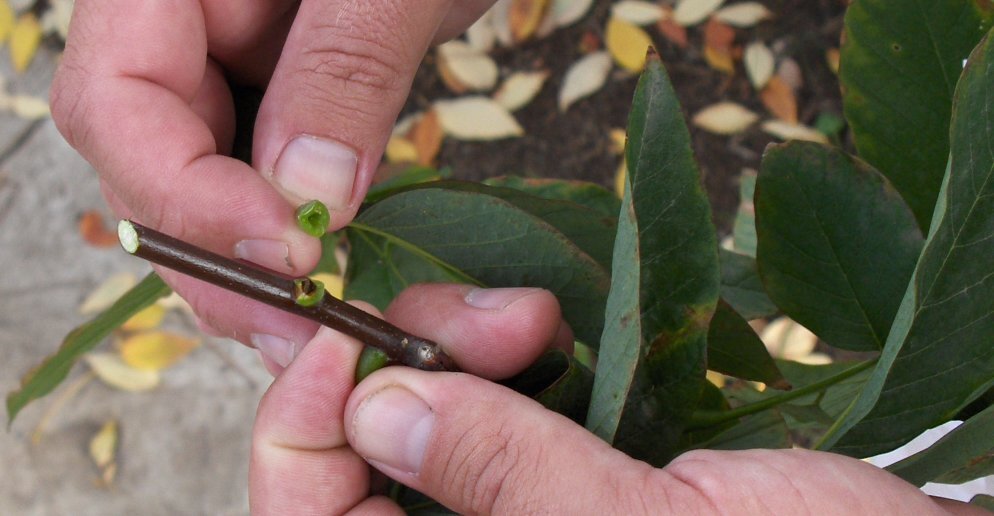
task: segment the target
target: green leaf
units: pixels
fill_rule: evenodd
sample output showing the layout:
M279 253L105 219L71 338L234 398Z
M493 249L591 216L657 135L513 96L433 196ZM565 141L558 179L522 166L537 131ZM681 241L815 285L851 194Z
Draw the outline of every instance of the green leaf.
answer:
M957 484L985 476L994 474L994 442L991 438L994 434L994 406L991 406L963 423L928 448L887 467L886 469L918 487L930 481L953 484Z
M318 263L308 275L313 275L318 273L339 274L341 273L340 267L335 254L336 249L344 232L338 231L323 234L320 240L322 248L322 253Z
M757 185L756 206L759 272L770 298L790 317L809 329L830 345L848 350L869 351L881 349L921 249L923 239L911 212L882 176L866 164L838 150L810 142L794 142L767 148Z
M857 148L861 156L887 176L911 207L922 229L928 227L941 183L949 149L949 122L954 91L963 61L989 28L994 11L989 0L938 0L909 2L902 0L855 0L846 13L839 77L842 85L844 113L852 128Z
M994 512L994 496L982 495L976 495L970 500L969 504L986 509L990 511Z
M764 344L745 320L724 301L720 301L710 324L707 340L708 369L746 380L764 382L776 389L785 389L789 386Z
M755 258L727 250L719 249L719 256L721 271L721 298L745 319L750 320L772 316L779 311L776 305L770 300L760 279Z
M974 52L958 84L951 126L952 157L929 236L881 358L866 388L821 445L853 456L869 456L896 448L927 429L943 423L994 385L994 356L991 345L994 335L994 239L994 155L991 151L994 130L994 40L988 36Z
M574 358L561 350L551 350L542 355L536 362L517 375L500 383L505 386L535 399L548 409L563 414L579 424L583 423L589 403L593 380L593 373Z
M788 428L783 416L776 409L764 411L744 418L738 423L698 446L700 448L723 450L771 449L789 448L791 442Z
M587 427L597 435L633 456L657 465L667 462L673 455L683 428L698 403L705 371L707 326L717 303L720 281L715 232L711 223L710 212L690 146L690 139L676 96L658 56L652 54L637 87L629 122L626 156L629 169L615 243L612 281Z
M90 321L72 330L65 338L58 350L47 358L22 379L20 389L12 392L6 398L7 411L9 420L8 425L12 423L18 412L30 402L48 394L63 381L81 356L92 349L108 335L135 314L171 292L168 286L155 273L151 273L108 308Z
M369 203L374 203L398 191L414 185L429 183L449 176L450 173L448 169L439 170L431 167L419 166L413 166L408 168L399 174L385 181L370 186L364 202Z
M594 210L606 217L616 218L620 208L620 202L615 193L598 185L583 181L546 178L527 178L515 176L500 177L488 179L482 182L486 185L516 189L542 198L574 202Z
M414 281L463 281L489 287L531 286L549 289L558 297L565 318L579 340L595 345L603 327L603 311L610 280L606 270L552 225L507 201L485 193L438 188L421 188L392 195L364 210L349 227L349 239L353 244L353 256L350 262L348 296L373 293L370 303L387 303L395 294Z

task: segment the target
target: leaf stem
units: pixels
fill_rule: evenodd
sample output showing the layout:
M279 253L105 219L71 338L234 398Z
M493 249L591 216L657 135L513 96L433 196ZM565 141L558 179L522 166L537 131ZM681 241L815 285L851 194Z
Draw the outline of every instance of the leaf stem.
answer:
M436 343L405 332L381 319L330 295L324 295L312 301L310 288L301 290L301 286L310 286L313 282L307 278L288 279L210 252L128 220L119 222L119 236L126 251L136 256L213 284L340 331L384 352L392 362L430 371L457 370L453 362Z
M758 413L775 407L779 405L819 391L849 378L871 367L876 363L876 358L855 365L827 378L757 402L725 411L699 411L695 412L687 426L688 430L698 429L712 426L735 420L742 417Z

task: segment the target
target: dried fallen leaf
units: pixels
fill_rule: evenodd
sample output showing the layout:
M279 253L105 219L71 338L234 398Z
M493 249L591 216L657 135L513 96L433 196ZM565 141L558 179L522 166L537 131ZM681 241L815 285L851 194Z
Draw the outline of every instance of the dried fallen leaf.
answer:
M737 103L729 102L721 102L707 107L695 114L692 121L695 125L707 131L718 134L728 135L742 132L758 120L759 116Z
M566 111L573 103L594 93L602 88L606 81L612 65L612 57L608 51L599 51L587 55L571 65L565 74L558 98L559 111Z
M5 42L10 35L16 23L16 16L14 11L7 0L0 0L0 42Z
M467 44L471 47L481 52L489 52L495 46L497 39L497 35L493 23L492 13L488 11L469 27L465 33Z
M627 135L625 129L619 128L614 128L609 131L609 138L611 143L610 150L613 154L622 155L624 152L627 140Z
M344 295L344 282L341 275L335 275L327 273L319 273L312 276L312 279L322 282L324 284L326 293L331 295L338 299L342 299Z
M16 71L21 72L25 71L28 67L33 59L38 48L42 37L42 30L37 18L33 14L27 13L19 18L11 31L10 38L10 53L12 62Z
M796 60L788 57L781 60L780 64L778 65L776 75L780 77L788 86L795 91L800 90L804 83L802 70Z
M730 26L723 23L712 17L705 26L704 33L704 55L706 60L713 69L729 74L734 74L734 53L733 48L735 37L735 30Z
M421 165L429 166L433 165L440 150L444 136L437 113L433 110L428 110L416 121L407 134L407 138L413 143L416 153L416 157L415 162Z
M822 133L813 128L799 124L792 124L779 120L769 120L760 125L763 131L784 140L801 140L827 144L829 139Z
M402 163L415 163L418 159L418 151L414 144L408 139L404 137L394 135L389 138L385 150L385 155L388 162L393 164Z
M508 14L508 19L513 41L517 43L527 40L535 34L541 23L550 5L549 0L512 0Z
M550 16L556 21L556 26L560 28L568 26L578 21L588 13L592 5L594 0L552 0L552 4L550 8Z
M639 27L623 20L613 17L608 21L605 33L605 43L608 50L616 62L625 69L638 73L644 68L647 49L653 45L649 34Z
M118 439L118 424L116 420L108 420L101 428L91 439L89 445L89 449L90 457L98 468L102 469L111 464L115 458Z
M738 3L724 7L715 12L714 16L721 21L730 25L741 28L749 28L754 26L760 22L771 17L772 13L763 5L757 2L750 1Z
M73 10L74 0L48 0L50 7L42 16L40 21L44 34L56 33L64 42L67 38L69 25Z
M837 48L831 48L826 51L826 61L830 69L833 73L837 75L839 71L840 61L840 50Z
M103 248L110 247L118 245L118 237L116 231L112 231L105 225L103 217L99 211L95 210L88 210L82 214L78 221L78 230L81 237L85 242L94 247Z
M531 102L541 89L549 75L548 71L537 71L533 72L515 72L506 79L494 95L494 100L508 110L512 112L521 108Z
M746 47L744 55L744 65L748 76L753 86L756 90L761 90L771 78L775 69L775 59L771 50L764 43L756 41L750 44Z
M79 308L80 315L91 315L102 311L109 307L136 284L136 278L132 273L122 272L114 275L106 279L92 292L86 297Z
M721 6L724 0L680 0L676 5L673 15L673 20L677 23L683 26L691 26L700 23L706 19Z
M473 48L467 43L457 40L453 40L438 46L438 66L440 75L447 86L456 93L463 93L467 91L482 91L492 89L496 84L498 76L498 68L495 62L485 53Z
M798 124L798 114L797 101L793 91L780 77L776 76L770 79L760 93L760 98L765 107L776 117L781 120L790 124Z
M142 370L131 367L118 355L114 353L99 352L84 354L84 359L90 367L102 381L108 385L122 390L134 392L145 391L155 388L160 382L161 378L158 370Z
M766 326L759 336L774 357L790 360L795 360L805 357L813 352L817 343L817 337L806 328L787 317L780 317Z
M126 321L125 323L121 325L120 329L127 332L141 331L154 329L160 325L165 317L167 310L162 306L156 303L141 310Z
M656 27L665 38L679 47L685 49L688 45L688 40L687 31L685 27L673 21L671 13L665 16L657 22Z
M627 165L626 161L623 157L615 174L614 185L615 193L619 199L624 197L625 184L627 173Z
M198 340L173 333L158 331L151 331L133 335L123 340L120 345L121 357L126 364L136 369L157 371L169 367L183 358L199 345Z
M8 98L8 107L17 117L27 120L35 120L47 118L51 115L49 104L45 98L28 95L15 95Z
M511 114L502 106L489 98L480 96L471 96L452 100L442 100L435 102L434 107L437 111L441 125L445 133L460 140L493 140L524 135L524 131Z
M622 0L613 4L611 8L611 16L625 21L632 24L642 26L655 23L661 19L667 12L657 3L641 0Z
M498 41L502 46L509 47L515 43L510 25L510 10L513 0L497 0L488 12Z

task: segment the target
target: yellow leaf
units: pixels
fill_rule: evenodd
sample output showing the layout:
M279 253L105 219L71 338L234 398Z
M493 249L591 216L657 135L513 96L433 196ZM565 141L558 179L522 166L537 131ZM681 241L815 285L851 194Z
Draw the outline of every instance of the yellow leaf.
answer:
M29 13L20 17L11 31L10 38L10 51L11 57L15 70L19 72L25 71L31 62L37 50L41 40L42 34L41 26L34 15Z
M108 420L102 427L93 437L90 441L89 446L89 450L90 456L96 465L102 469L109 465L114 461L118 438L118 423L114 420Z
M418 161L418 151L414 144L406 138L398 136L392 136L388 141L385 152L386 157L388 162L393 163L413 163Z
M164 318L167 310L162 306L158 304L153 304L140 311L134 315L119 328L125 331L138 331L149 330L158 327Z
M171 333L155 331L137 334L125 339L121 344L120 348L121 356L125 363L134 368L141 370L160 370L172 365L184 357L199 344L197 340Z
M327 273L319 273L312 276L313 280L319 281L324 284L326 293L331 295L338 299L343 299L344 293L344 283L341 275L335 275Z
M609 138L611 143L610 150L612 154L623 154L626 146L627 137L626 130L621 128L612 128L609 132Z
M526 40L536 33L544 18L550 5L549 0L511 0L508 16L512 37L515 42L520 42Z
M0 0L0 43L5 42L10 35L15 24L15 14L8 1L6 0Z
M705 46L704 51L704 56L710 67L716 70L730 75L734 74L735 70L734 59L728 52L721 51L709 46Z
M715 386L719 388L724 388L726 381L726 376L720 373L710 370L706 371L706 379Z
M137 283L135 276L130 273L119 273L109 278L102 283L84 300L79 309L80 315L89 315L97 313L109 307L121 296Z
M616 62L621 66L633 72L639 72L644 68L647 49L652 46L651 37L641 28L618 18L612 18L608 21L605 38L606 46Z
M84 359L91 368L102 381L108 385L122 390L135 392L149 390L155 388L160 382L159 372L154 370L141 370L133 368L124 362L119 355L112 353L90 353L84 355Z

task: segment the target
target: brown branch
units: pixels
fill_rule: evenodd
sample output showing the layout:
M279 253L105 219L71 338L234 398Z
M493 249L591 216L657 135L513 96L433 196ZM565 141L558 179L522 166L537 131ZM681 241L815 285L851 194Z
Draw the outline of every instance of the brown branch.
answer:
M255 300L319 323L351 336L384 352L393 362L428 371L456 371L455 365L436 343L405 332L383 320L329 295L323 295L323 286L307 278L286 279L265 271L210 252L128 220L122 220L117 231L123 248L133 255L232 291Z

